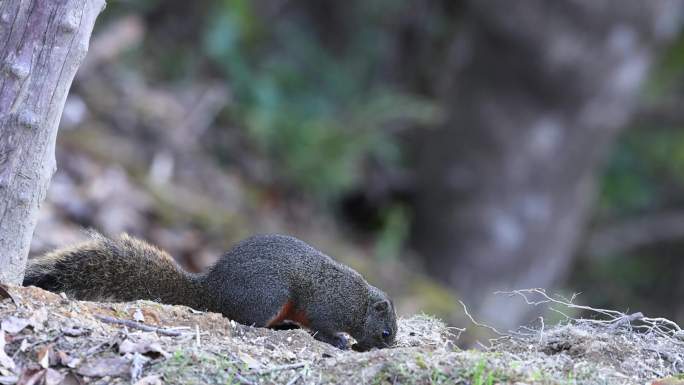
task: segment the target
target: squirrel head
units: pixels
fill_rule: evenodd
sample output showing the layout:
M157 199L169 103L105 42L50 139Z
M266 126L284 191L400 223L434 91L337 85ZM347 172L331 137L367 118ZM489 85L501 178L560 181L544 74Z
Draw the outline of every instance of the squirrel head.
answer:
M374 348L385 348L391 346L395 341L397 330L396 313L392 302L386 294L380 290L371 286L370 295L363 331L361 337L357 339L357 344L353 345L355 350L364 351Z

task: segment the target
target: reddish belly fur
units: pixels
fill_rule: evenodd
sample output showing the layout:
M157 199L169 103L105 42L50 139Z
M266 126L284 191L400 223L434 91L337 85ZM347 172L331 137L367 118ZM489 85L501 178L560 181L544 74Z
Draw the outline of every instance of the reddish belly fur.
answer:
M289 299L282 307L276 315L268 322L266 326L269 327L277 326L285 321L289 321L294 322L298 324L303 327L309 327L309 321L304 311L296 309L293 302Z

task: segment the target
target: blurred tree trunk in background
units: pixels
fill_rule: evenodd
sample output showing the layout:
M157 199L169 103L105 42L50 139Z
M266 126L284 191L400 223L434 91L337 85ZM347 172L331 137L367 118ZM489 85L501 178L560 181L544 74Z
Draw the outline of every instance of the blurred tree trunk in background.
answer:
M533 0L514 2L503 0L474 0L467 3L463 26L454 41L439 92L448 114L448 122L440 129L420 131L418 149L417 195L414 240L430 271L452 285L460 296L484 319L508 320L508 326L517 325L527 310L513 301L490 295L497 290L537 287L554 287L566 273L593 198L595 175L603 157L634 108L640 85L646 76L660 45L673 36L679 27L682 2L661 0L653 1L592 0L558 1Z
M0 213L0 282L21 284L30 243L38 217L38 209L45 197L49 182L56 168L55 159L55 143L58 126L68 91L79 65L86 54L91 33L97 16L104 8L105 0L5 0L0 3L0 55L3 70L0 76Z

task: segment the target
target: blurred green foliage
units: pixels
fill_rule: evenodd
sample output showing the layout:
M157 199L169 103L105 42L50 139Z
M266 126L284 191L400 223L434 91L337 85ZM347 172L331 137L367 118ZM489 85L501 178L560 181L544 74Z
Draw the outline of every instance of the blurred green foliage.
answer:
M680 34L678 37L665 53L660 60L652 74L651 78L645 88L645 93L644 97L657 102L660 99L669 94L676 93L681 93L684 79L684 34Z
M402 36L398 31L403 18L412 14L415 4L409 0L384 0L339 4L329 0L320 3L315 1L285 2L266 0L211 0L196 4L177 1L145 0L122 0L112 2L100 22L104 24L130 13L142 16L146 27L145 41L127 60L128 65L143 73L146 81L184 85L207 80L224 82L233 100L211 129L231 131L213 137L248 139L249 151L258 150L258 157L268 160L268 187L292 192L328 207L338 204L341 197L352 189L362 189L368 159L384 168L402 168L408 163L397 134L405 127L432 127L443 119L439 105L424 92L420 97L411 86L396 80L403 69L399 53ZM409 233L410 210L401 203L391 203L379 212L379 225L369 232L376 238L375 254L378 259L395 258L399 253ZM451 33L449 19L432 10L437 16L425 28L433 36L446 36ZM231 162L241 155L231 155L232 147L218 143L214 148L220 161ZM425 66L416 77L424 81L433 77L433 67Z
M230 112L239 126L244 127L257 145L271 157L285 181L303 192L324 202L335 198L359 181L362 162L369 155L382 162L396 164L402 161L401 151L390 129L400 123L433 123L439 116L438 109L431 101L394 89L385 82L379 81L376 70L383 60L382 41L388 39L390 32L378 26L377 21L387 9L381 11L376 4L370 4L360 9L362 27L345 39L344 48L332 49L323 42L312 26L296 18L265 18L255 11L255 3L247 0L223 0L212 7L204 36L203 45L205 52L222 71L237 101Z
M401 253L404 242L409 237L410 223L410 210L402 204L395 204L388 208L385 212L381 213L382 226L378 234L375 246L375 258L379 260L396 259Z
M623 133L613 151L601 181L602 188L599 202L600 216L613 217L622 217L638 214L648 210L664 210L668 208L684 205L684 131L682 125L666 121L661 122L656 118L652 121L644 121L637 119L635 124ZM682 33L661 59L644 88L642 99L645 106L677 105L684 89L684 35ZM667 114L677 111L663 111Z
M678 122L676 116L684 116L679 113L684 87L684 34L681 34L655 67L643 91L642 102L645 110L654 107L655 113L637 118L630 128L623 132L615 146L600 181L599 204L594 216L597 223L621 223L657 213L680 212L684 204L684 122ZM674 239L656 241L615 255L607 255L597 259L580 259L571 278L574 285L590 293L588 300L600 307L615 308L617 304L630 304L631 308L646 312L663 313L674 319L682 316L681 310L668 301L682 296L684 286L671 283L680 281L684 243ZM668 304L659 308L662 303Z

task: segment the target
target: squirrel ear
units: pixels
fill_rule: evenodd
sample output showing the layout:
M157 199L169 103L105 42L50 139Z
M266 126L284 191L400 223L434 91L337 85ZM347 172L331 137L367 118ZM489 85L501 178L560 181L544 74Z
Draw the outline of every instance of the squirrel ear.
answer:
M389 309L389 305L390 305L388 300L382 300L373 304L373 307L376 311L381 312L385 312Z

